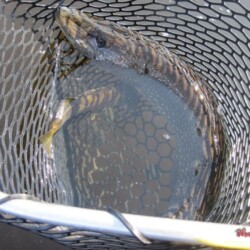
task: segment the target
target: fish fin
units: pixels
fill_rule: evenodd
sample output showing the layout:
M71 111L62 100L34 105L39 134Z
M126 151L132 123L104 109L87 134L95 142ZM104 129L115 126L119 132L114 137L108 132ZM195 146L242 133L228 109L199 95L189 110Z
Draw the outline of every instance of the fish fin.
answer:
M54 134L54 132L52 129L50 130L39 138L40 142L41 142L46 153L48 157L48 158L53 159L52 150L52 138Z

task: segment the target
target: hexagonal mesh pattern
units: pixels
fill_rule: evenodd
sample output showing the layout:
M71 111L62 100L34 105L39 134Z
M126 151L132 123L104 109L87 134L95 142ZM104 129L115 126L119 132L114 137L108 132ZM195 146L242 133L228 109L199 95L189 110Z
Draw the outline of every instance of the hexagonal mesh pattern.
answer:
M249 222L249 146L250 92L249 83L250 77L249 64L250 52L249 48L250 36L250 3L246 0L233 1L215 0L182 0L178 1L170 0L104 0L98 1L86 0L84 1L63 1L63 5L85 10L93 14L140 31L143 35L151 37L172 49L188 63L204 78L207 85L215 97L218 104L218 110L222 117L229 141L230 151L228 156L219 197L208 219L214 221L236 223ZM52 95L55 82L53 77L58 65L54 54L62 53L61 49L69 45L62 42L58 45L61 40L60 31L54 23L54 12L60 1L32 0L27 1L23 0L17 1L0 1L0 83L1 87L0 96L0 104L2 108L0 115L0 189L6 193L28 193L50 202L72 204L74 199L70 178L67 172L59 166L54 166L45 156L38 141L39 136L48 130L49 122L48 116L52 114L58 100L67 95L67 89L58 89L56 96ZM80 63L82 59L73 49L67 59L74 60L74 64ZM71 243L70 238L65 238L65 242ZM79 245L88 243L78 240ZM75 235L69 230L66 235ZM98 240L100 235L92 236ZM119 237L119 241L125 240ZM104 243L108 241L105 237Z

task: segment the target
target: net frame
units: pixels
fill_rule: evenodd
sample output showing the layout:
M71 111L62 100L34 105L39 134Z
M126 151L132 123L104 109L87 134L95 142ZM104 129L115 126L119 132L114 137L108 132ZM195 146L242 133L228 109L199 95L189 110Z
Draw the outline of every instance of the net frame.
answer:
M208 220L229 223L241 224L249 222L249 123L249 105L250 101L249 84L249 48L249 13L250 7L248 1L165 1L117 1L105 1L64 1L63 5L81 8L112 21L117 21L124 25L132 27L172 48L190 64L204 77L218 104L218 108L224 117L224 123L227 128L229 141L233 149L229 154L224 179L219 198ZM59 241L57 235L64 235L62 242L71 246L89 246L85 235L93 236L92 248L133 247L142 245L132 237L122 224L109 214L109 223L116 225L116 230L110 232L113 234L130 236L127 242L123 236L113 242L111 236L101 238L102 232L95 236L95 229L86 223L86 218L82 219L83 224L78 227L77 218L62 224L63 216L55 217L49 212L53 206L45 209L47 204L39 203L42 208L34 217L30 216L31 211L22 212L19 202L26 205L31 202L33 209L36 202L23 200L19 201L11 201L1 204L1 211L12 214L13 216L3 216L3 220L25 227L29 227L47 236L51 235ZM3 73L1 79L1 83L8 82L2 90L1 101L5 110L1 115L0 123L3 128L1 139L1 166L5 173L1 178L2 189L5 193L1 193L2 197L12 193L25 193L22 186L25 182L26 190L32 190L32 194L47 201L56 203L63 199L65 204L69 198L62 192L54 193L50 191L52 187L60 191L60 183L50 183L54 178L49 177L49 169L37 171L30 165L24 178L20 180L18 171L10 171L6 165L16 165L11 159L4 156L4 152L8 151L16 156L21 143L29 152L16 158L21 162L33 153L30 148L25 146L24 141L30 136L26 134L19 137L19 144L14 144L17 140L13 140L14 145L19 145L15 150L13 145L7 150L6 135L14 134L15 129L7 129L6 124L16 116L11 99L12 87L8 88L14 82L20 80L20 76L10 77L13 70L7 70L8 66L2 63L0 68ZM0 5L0 10L2 27L6 34L1 33L1 39L2 62L8 62L7 57L12 54L10 45L6 45L12 40L14 34L16 40L20 39L15 29L20 28L24 41L32 40L37 41L37 49L43 51L48 48L49 41L43 40L44 37L58 37L59 30L52 32L53 20L53 12L58 5L58 1L46 1L3 1ZM45 67L47 61L39 56L30 61L31 55L21 49L22 55L27 58L25 65L28 69L28 73L19 65L18 60L14 62L15 67L25 73L21 81L25 87L24 83L37 73L36 69L32 68L28 62L34 62L40 58L41 63L38 71ZM50 82L48 76L32 84L43 102L45 102L42 96L45 92L41 90L42 84ZM31 178L40 178L49 180L43 188L36 188L28 183ZM145 235L152 239L165 241L176 239L166 237L158 238L157 233L152 235L142 230ZM57 226L54 234L43 228L49 228L53 224L67 226L61 230ZM86 229L85 234L74 236L73 227ZM18 94L28 103L32 103L32 99L25 100L24 96L28 93L28 89ZM23 128L27 126L35 126L33 122L29 125L27 119L20 122ZM22 111L27 112L30 118L35 115L28 109L24 109L22 104ZM132 10L139 16L139 20L133 20ZM12 27L8 27L6 20L13 19ZM50 216L41 220L43 211ZM131 220L131 224L139 228L138 222ZM33 223L24 223L21 218L28 220L33 220ZM238 227L231 228L227 226L232 234ZM26 4L24 13L19 7ZM161 13L162 9L165 3L166 13ZM93 212L82 209L82 213L89 213ZM41 26L45 27L42 31L38 30ZM135 215L135 221L141 221ZM169 235L169 232L164 231L164 235ZM156 244L148 247L157 248ZM228 237L237 238L235 234ZM31 42L26 49L31 48ZM147 11L142 14L141 9ZM31 26L33 31L28 31ZM127 244L121 245L123 241ZM37 135L42 131L38 130ZM149 226L153 228L153 223ZM93 245L95 240L97 245Z

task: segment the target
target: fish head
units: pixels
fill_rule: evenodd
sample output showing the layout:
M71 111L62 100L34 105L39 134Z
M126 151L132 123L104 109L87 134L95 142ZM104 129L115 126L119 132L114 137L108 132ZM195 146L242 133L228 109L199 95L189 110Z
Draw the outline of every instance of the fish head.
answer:
M75 9L64 7L60 7L57 11L56 16L56 20L59 26L67 38L75 48L82 52L83 55L91 59L115 61L120 62L118 61L122 60L127 57L127 53L126 49L127 45L126 33L128 29L125 28L121 29L120 26L108 21L98 19Z
M56 20L59 26L69 41L74 47L82 52L85 56L89 58L93 58L94 56L97 45L94 38L93 40L91 34L93 30L93 24L92 22L86 14L81 14L78 10L65 7L59 7L56 13Z

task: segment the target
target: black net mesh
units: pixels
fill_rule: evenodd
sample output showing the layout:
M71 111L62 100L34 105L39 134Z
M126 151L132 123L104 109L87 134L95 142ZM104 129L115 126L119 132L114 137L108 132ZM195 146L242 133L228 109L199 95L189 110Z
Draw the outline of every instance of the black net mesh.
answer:
M249 146L250 92L249 85L250 73L249 69L250 15L250 2L246 0L233 1L215 0L176 0L137 0L65 1L21 0L19 1L0 1L0 82L1 86L0 97L1 110L0 115L0 190L8 194L19 193L28 193L49 202L65 204L74 204L76 199L74 192L81 192L81 187L75 185L64 164L63 152L57 152L56 157L62 161L55 166L45 155L38 140L39 136L48 130L50 119L60 99L68 96L79 90L70 85L72 78L76 79L84 74L78 69L71 76L72 64L76 69L84 60L63 38L58 27L54 22L54 13L59 4L84 10L92 14L134 29L160 42L173 50L195 69L202 76L218 103L218 111L222 117L228 139L229 151L218 199L207 220L229 223L247 223L249 219ZM60 242L73 246L84 246L93 249L122 247L127 248L134 246L135 240L83 231L75 231L65 228L39 225L37 232L56 239ZM54 93L56 77L59 65L65 69L61 73L61 84ZM95 202L91 193L86 193L85 201L77 200L79 206L89 199L93 207ZM30 224L18 219L12 218L8 221L24 226ZM157 185L151 182L143 188L150 188L157 194ZM107 84L116 80L106 75ZM103 75L96 74L96 81L103 79ZM103 200L111 199L106 192ZM105 176L116 175L107 171ZM82 90L83 92L91 86L86 85ZM67 129L74 132L74 125ZM90 69L85 72L87 79ZM88 133L83 129L82 134ZM127 177L126 181L132 181Z

